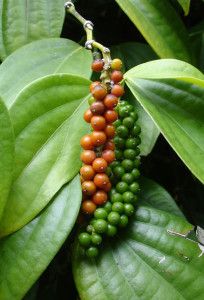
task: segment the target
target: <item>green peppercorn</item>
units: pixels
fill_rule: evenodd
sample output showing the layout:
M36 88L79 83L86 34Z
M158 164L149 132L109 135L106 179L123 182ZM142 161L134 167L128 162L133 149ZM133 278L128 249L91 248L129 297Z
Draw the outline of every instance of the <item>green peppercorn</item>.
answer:
M132 111L130 114L131 117L133 118L134 122L137 121L138 117L138 115L136 111Z
M120 121L119 119L117 120L112 124L116 127L114 128L116 128L120 126L121 125L122 125L121 119Z
M117 161L114 161L109 165L111 169L112 170L117 166L121 164Z
M138 192L139 190L139 184L137 182L133 182L129 187L130 191L134 194Z
M127 127L126 127L123 125L120 126L116 128L116 133L119 137L123 138L127 138L128 136L128 131Z
M135 179L137 179L140 175L140 171L137 169L135 168L131 171L133 172L131 172Z
M90 97L88 101L88 102L90 106L96 101L94 97Z
M99 256L98 255L98 249L95 247L91 247L87 249L86 252L87 257L92 258Z
M88 233L92 233L94 230L93 225L89 224L86 228L86 230Z
M137 138L128 138L126 141L126 148L129 149L135 149L136 148L139 143L140 145L140 140L137 136Z
M133 118L131 117L127 117L125 118L124 118L122 123L125 127L129 129L133 128L135 123Z
M140 159L135 159L134 162L134 167L137 168L139 167L141 163Z
M120 214L123 213L124 209L124 204L120 202L115 202L114 204L113 202L112 211L115 212L116 212Z
M115 167L113 171L114 175L118 178L120 178L125 174L125 170L122 166L118 165L120 166Z
M122 182L119 182L116 186L116 188L117 192L122 194L127 191L128 191L128 184L124 182L120 181Z
M121 215L119 225L119 227L123 227L122 228L127 226L128 225L128 221L129 221L127 216L125 215Z
M121 150L116 149L115 152L115 156L117 160L121 160L123 157L123 151Z
M90 234L89 234L85 232L81 233L80 233L78 237L79 242L81 246L86 247L88 247L89 246L91 242L91 238Z
M125 170L125 171L129 172L132 171L133 167L134 169L134 164L132 160L126 159L124 159L121 164L122 166Z
M94 213L94 217L97 219L106 219L108 215L107 212L104 208L97 208Z
M120 106L118 110L119 114L120 117L123 118L128 117L129 113L127 106Z
M134 194L132 192L128 191L127 191L122 195L123 197L123 201L126 203L134 203Z
M112 172L112 170L110 166L109 165L106 169L106 174L109 176L111 176Z
M137 151L136 151L132 149L128 149L124 150L124 154L123 152L125 158L127 159L134 160L137 155Z
M107 222L105 220L101 219L97 219L93 225L94 229L95 229L96 233L105 233L107 230Z
M108 220L111 225L117 225L120 221L120 217L119 213L115 212L111 211L113 212L110 212L108 216Z
M126 143L125 139L121 138L123 137L115 136L114 138L114 142L117 149L124 149L125 147L125 143Z
M103 207L106 211L107 213L111 212L112 208L112 205L108 200Z
M102 241L102 239L101 235L94 233L93 233L91 237L91 240L94 245L100 245Z
M124 204L124 211L127 216L129 216L133 215L134 211L134 206L132 204L128 203Z
M112 203L119 202L123 202L123 198L121 194L120 193L116 193L111 196L111 201Z
M107 233L106 231L107 236L112 237L115 235L116 235L117 231L117 227L113 225L109 224L108 223Z
M128 105L127 103L126 108L128 112L129 115L133 110L134 112L134 108L133 105L129 104Z
M134 136L138 136L141 132L141 127L140 126L136 124L133 128L131 132L131 135Z
M127 173L123 175L122 180L123 181L127 183L128 185L132 183L133 183L134 179L134 177L131 173Z

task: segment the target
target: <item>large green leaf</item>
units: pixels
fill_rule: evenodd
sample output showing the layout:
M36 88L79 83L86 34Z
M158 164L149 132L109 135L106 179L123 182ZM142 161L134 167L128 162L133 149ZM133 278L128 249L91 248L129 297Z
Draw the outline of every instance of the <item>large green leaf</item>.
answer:
M188 15L190 7L190 4L191 0L177 0L183 9L186 16L187 15Z
M115 0L136 26L141 32L150 45L161 58L175 58L180 59L186 61L191 61L191 54L189 50L188 36L184 26L182 22L170 4L168 0Z
M80 181L78 175L73 181L63 188L55 197L50 205L35 219L20 230L0 242L0 298L3 300L20 300L33 284L48 265L63 243L70 232L75 222L80 207L81 199Z
M121 44L111 47L112 57L119 57L123 62L123 71L127 71L133 67L139 64L155 59L156 55L151 49L148 45L140 43L130 42ZM127 97L129 101L134 103L137 107L139 117L138 122L142 129L141 136L141 146L140 144L141 155L148 155L151 151L159 135L159 131L152 120L139 103L136 101L134 96L126 91L125 97Z
M0 67L0 93L8 108L11 106L20 91L33 81L41 77L57 73L67 73L90 78L91 72L91 56L89 52L79 45L71 40L55 38L32 42L16 51L5 60Z
M7 199L11 184L13 173L14 151L14 136L9 114L6 108L1 99L0 100L0 219Z
M171 231L185 234L193 228L185 219L169 212L169 201L171 201L161 189L159 198L163 198L163 205L160 210L157 203L158 191L154 194L155 185L142 186L143 192L141 198L145 197L151 201L151 207L147 205L142 200L130 224L126 230L117 235L116 239L108 241L101 251L100 256L95 260L90 260L82 256L81 252L77 243L73 252L73 266L74 276L78 291L82 300L135 300L139 299L148 300L163 300L164 298L168 300L203 299L204 287L202 283L204 279L204 256L200 256L201 252L197 243L172 234ZM168 209L168 213L165 209L165 201Z
M44 77L34 82L20 93L14 104L10 110L11 119L14 127L16 151L15 162L14 180L6 206L0 224L0 235L3 236L19 229L35 217L47 204L61 187L75 176L80 167L80 139L87 131L87 126L83 119L83 114L87 107L87 98L89 91L88 87L90 82L83 78L75 76L62 74Z
M61 33L62 28L64 19L64 0L54 0L56 1L42 0L35 1L29 0L0 0L0 57L3 59L18 48L26 44L35 40L51 37L59 37Z
M164 136L180 157L198 179L204 182L204 76L200 71L188 64L177 60L157 60L139 66L132 69L125 74L126 81L131 90L140 103L153 119L160 129Z

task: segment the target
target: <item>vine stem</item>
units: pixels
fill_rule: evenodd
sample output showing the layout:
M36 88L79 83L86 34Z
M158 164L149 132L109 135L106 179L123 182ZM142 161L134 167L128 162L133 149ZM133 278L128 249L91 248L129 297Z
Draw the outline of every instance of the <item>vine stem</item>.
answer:
M94 25L91 21L87 20L80 15L76 10L74 4L70 1L69 1L64 4L66 11L72 15L82 24L84 29L86 33L86 39L85 48L92 51L97 48L102 54L104 62L104 70L102 71L101 78L102 81L107 84L110 84L110 69L111 57L109 48L108 48L97 42L93 39L93 29Z

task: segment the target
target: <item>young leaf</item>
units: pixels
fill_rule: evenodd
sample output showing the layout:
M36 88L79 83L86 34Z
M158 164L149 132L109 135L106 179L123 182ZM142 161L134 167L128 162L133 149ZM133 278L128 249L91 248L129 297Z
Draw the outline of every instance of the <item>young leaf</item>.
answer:
M175 58L191 62L191 55L188 40L188 36L184 26L182 22L170 4L168 0L115 0L136 26L141 32L147 41L150 45L161 58Z
M184 162L192 172L200 181L204 182L204 75L198 70L189 64L176 60L159 60L146 63L132 69L125 74L125 78L128 85L131 90L140 103L149 114L158 126L166 139Z
M3 236L17 230L22 227L34 218L47 204L64 184L73 178L79 170L81 163L79 158L81 149L80 144L80 138L87 132L88 128L83 118L84 112L88 106L87 101L89 81L80 77L63 74L44 77L34 82L20 93L13 106L11 107L10 112L16 138L15 143L15 168L13 184L11 190L0 224L0 235Z
M35 40L51 37L58 37L60 36L64 19L64 0L57 0L53 1L43 0L34 1L16 0L6 0L8 1L1 0L0 3L1 18L0 19L0 55L1 59L4 59L10 54L18 48L22 46Z
M133 67L139 64L155 59L156 55L147 44L130 42L121 44L111 47L112 57L116 57L120 58L123 62L123 71L127 71ZM155 124L139 103L135 101L135 97L131 93L126 91L125 95L126 99L134 103L137 107L139 117L138 122L142 129L141 135L141 143L140 147L141 155L147 155L151 152L154 145L159 135L159 131Z
M3 212L4 207L7 199L11 184L12 180L13 171L14 151L14 137L12 125L11 123L9 114L4 104L0 98L0 219Z
M193 228L185 219L177 216L169 212L164 211L164 202L169 207L169 197L165 198L167 194L160 189L160 198L163 198L163 208L159 209L157 204L158 189L154 195L155 186L148 185L148 187L142 186L143 194L147 199L151 199L151 207L143 204L143 198L138 209L132 219L126 230L117 235L114 241L110 240L102 248L98 258L95 260L90 260L83 256L76 241L73 253L73 268L74 276L78 291L81 299L86 300L96 299L94 300L143 299L147 300L156 299L162 299L173 300L171 299L187 300L196 299L200 300L203 298L204 288L203 284L204 276L203 270L204 266L204 257L200 255L201 253L197 243L172 234L171 231L177 232L181 234L185 234Z
M177 0L183 9L183 10L186 16L187 15L189 14L190 5L190 1L192 0Z
M80 207L81 199L81 190L79 177L77 176L56 195L52 202L40 215L17 232L4 239L0 243L0 291L1 299L8 300L21 300L25 294L45 269L58 251L70 232L75 222Z
M53 38L49 39L44 39L39 41L35 41L19 49L12 54L4 61L0 67L0 93L8 108L11 106L20 91L33 81L47 75L59 73L67 73L89 78L91 74L91 70L90 66L91 62L91 57L90 53L78 44L70 40L57 38Z

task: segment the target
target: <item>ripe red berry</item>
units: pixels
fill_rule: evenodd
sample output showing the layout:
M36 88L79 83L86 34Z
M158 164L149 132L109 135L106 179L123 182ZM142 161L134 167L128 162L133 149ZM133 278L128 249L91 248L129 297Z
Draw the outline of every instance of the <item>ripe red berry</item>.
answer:
M97 147L102 145L106 142L107 138L104 132L102 131L93 131L91 135L91 141L93 145Z
M96 158L93 162L92 166L93 166L94 171L96 171L98 173L103 173L105 172L107 167L107 163L106 160L105 160L102 158Z
M107 90L104 86L100 85L98 85L94 87L92 91L92 93L93 97L97 100L101 100L104 99L104 98L107 94Z
M96 191L96 187L93 181L84 181L82 184L82 191L84 195L89 196L93 195Z
M91 67L94 72L101 72L103 69L104 65L104 61L101 59L97 59L95 60L94 60Z
M103 186L103 189L105 192L109 192L110 191L112 186L110 182L107 183L107 184Z
M102 153L102 158L103 158L109 163L113 162L115 159L115 154L113 150L104 150Z
M117 59L113 59L111 63L111 66L112 70L121 70L122 66L122 61L120 59L116 58Z
M118 83L119 82L123 79L123 75L121 71L114 70L111 75L111 79L114 83Z
M117 106L118 102L118 99L115 95L109 94L104 98L104 102L105 106L109 109L112 109Z
M100 116L93 116L91 120L91 124L93 129L97 131L103 130L106 126L106 121L104 117Z
M84 114L84 120L88 123L92 122L91 121L92 116L93 118L93 114L89 108Z
M92 200L96 205L101 205L105 204L108 198L107 193L105 191L101 190L98 191L93 195Z
M115 149L115 145L113 141L111 140L109 140L109 142L108 140L104 146L104 150L110 150L114 151Z
M92 92L94 88L98 85L100 85L100 82L99 81L95 81L91 83L90 86L90 92Z
M115 127L113 125L109 124L108 124L105 129L104 131L107 137L111 139L112 138L114 137L115 133Z
M91 135L90 135L86 134L88 135L83 136L80 141L81 147L86 150L91 150L95 147L94 146L92 142L92 138Z
M100 174L96 174L94 178L94 183L98 188L102 188L103 190L104 186L105 186L110 182L108 176L104 173L98 173Z
M112 110L107 110L104 115L105 118L108 123L112 123L116 121L118 119L118 115L116 111Z
M96 204L89 200L87 200L82 203L82 207L81 207L83 212L87 214L93 214L96 209Z
M80 171L81 177L82 175L83 180L87 181L92 180L95 174L95 172L92 166L90 165L85 165L81 167Z
M121 97L124 93L124 89L121 85L117 84L116 84L112 87L111 92L111 93L117 97Z
M81 159L83 163L88 164L86 165L92 164L92 163L96 157L96 155L94 151L88 150L86 150L82 152L81 155Z
M105 110L105 106L102 102L98 101L94 102L90 107L90 109L93 115L101 115L103 114Z

